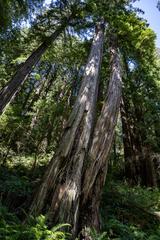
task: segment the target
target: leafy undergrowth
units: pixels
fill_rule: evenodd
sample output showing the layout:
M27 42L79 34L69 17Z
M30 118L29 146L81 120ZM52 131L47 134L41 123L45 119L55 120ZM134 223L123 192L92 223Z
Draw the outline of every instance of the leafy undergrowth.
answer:
M159 240L160 238L160 191L157 189L137 187L132 187L121 181L113 181L108 180L104 192L101 206L102 224L102 230L100 234L95 231L91 231L92 240ZM15 160L5 166L0 168L1 173L0 176L0 197L1 201L0 210L0 240L49 240L68 239L69 235L67 232L69 228L63 228L67 225L60 225L50 229L48 227L44 216L40 216L37 218L30 217L27 223L22 224L23 220L28 208L27 204L31 198L32 194L38 183L44 170L44 160L38 164L33 175L33 167L32 169L34 159L28 158L24 159L24 164L19 164L15 157Z
M131 187L124 183L118 182L114 183L109 181L104 191L101 209L103 230L106 234L104 238L102 235L102 239L129 240L160 240L160 191L157 189L137 187Z
M27 217L26 213L34 190L38 185L44 170L45 165L49 158L48 156L41 156L38 160L37 166L33 169L35 159L31 156L27 157L23 156L20 160L16 155L8 160L6 164L1 166L0 169L1 174L0 175L0 240L63 240L69 239L70 235L69 231L70 227L68 224L63 224L57 225L51 228L48 227L46 219L42 214L36 218L32 217L33 216ZM27 221L23 224L24 218L27 218Z
M13 213L9 213L6 207L2 206L0 206L0 239L5 240L63 240L68 238L69 234L63 231L62 232L62 228L70 226L68 224L64 224L58 225L50 229L49 230L47 226L45 217L42 215L36 218L30 217L27 223L23 224L21 222Z
M36 164L34 163L35 159L34 156L21 156L20 160L18 156L12 156L12 158L7 159L6 163L1 165L0 170L0 200L3 205L7 206L7 207L11 212L22 215L23 214L21 210L23 208L26 212L29 205L34 191L39 183L40 180L43 174L45 166L48 161L49 157L47 156L41 156L38 158L38 162Z

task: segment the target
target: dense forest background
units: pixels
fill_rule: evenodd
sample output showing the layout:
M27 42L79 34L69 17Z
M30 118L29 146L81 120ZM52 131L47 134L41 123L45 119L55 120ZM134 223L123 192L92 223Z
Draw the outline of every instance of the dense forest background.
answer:
M53 0L48 4L43 0L0 0L0 136L0 240L17 240L82 239L89 240L108 239L137 240L160 240L160 78L160 51L155 44L156 35L145 19L138 17L142 10L133 7L134 0ZM160 6L159 0L155 8Z

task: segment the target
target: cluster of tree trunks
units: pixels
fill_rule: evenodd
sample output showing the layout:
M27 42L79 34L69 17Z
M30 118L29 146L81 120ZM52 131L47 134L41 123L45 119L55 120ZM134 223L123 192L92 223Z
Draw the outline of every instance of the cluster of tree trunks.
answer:
M76 101L69 119L66 125L58 151L51 161L45 174L41 185L35 197L31 207L31 213L40 213L44 208L46 209L47 204L49 205L47 210L49 218L52 222L68 222L72 224L73 228L72 230L74 235L77 233L78 225L80 200L81 192L82 174L93 130L95 118L99 79L99 73L102 59L104 35L104 24L97 24L95 33L89 57L85 69L81 87Z
M147 135L147 126L145 126L144 113L145 109L143 109L143 104L140 100L137 106L136 92L128 98L127 96L125 86L123 92L123 96L120 107L122 127L123 139L124 154L125 166L125 176L131 185L137 185L139 184L143 186L152 187L156 187L157 185L156 173L152 156L152 147L146 143ZM127 85L127 88L132 92L131 86L127 82L129 78L131 82L137 82L133 77L128 64L125 54L123 56L123 62L125 75L124 82L124 86ZM138 99L138 94L137 97Z
M89 227L94 227L99 231L100 225L99 209L102 191L106 177L108 165L108 160L112 144L119 111L121 102L121 114L123 134L125 164L126 176L132 184L136 184L140 183L149 186L156 186L156 182L154 169L149 152L145 143L145 134L138 127L137 121L143 123L143 111L133 103L135 120L128 112L128 103L124 97L122 103L122 76L121 63L116 36L113 33L110 38L110 66L111 70L108 88L106 96L100 115L96 123L96 107L99 83L99 75L102 61L104 38L104 23L99 23L96 27L89 57L84 72L82 83L75 103L71 114L65 127L57 152L50 161L38 190L35 195L30 210L31 214L37 215L42 212L46 213L51 224L59 222L66 222L72 224L72 229L73 237L86 226ZM49 46L60 34L68 23L69 20L63 22L52 35L35 50L17 72L12 79L0 92L0 113L2 113L6 105L11 101L18 91L33 68L38 62ZM37 97L39 98L43 91L45 97L53 82L52 80L48 81L44 92L44 82L40 87ZM31 106L35 100L37 99L32 99ZM81 237L85 240L85 235Z
M69 119L65 127L57 152L50 162L46 171L39 189L36 193L30 209L31 214L38 214L42 212L47 213L49 221L53 224L59 222L67 222L72 224L72 232L74 237L84 226L91 226L99 229L100 225L99 214L99 206L101 197L101 193L104 185L107 171L108 158L111 148L121 100L121 72L120 59L117 46L117 42L114 34L111 39L110 54L111 75L109 81L108 92L100 115L95 126L96 114L96 107L98 92L100 70L103 52L104 34L104 23L99 23L96 27L91 49L89 57L86 65L82 82L76 101ZM45 41L26 61L6 87L2 89L0 94L1 106L1 112L14 96L32 69L46 50L51 42L56 39L66 25L62 24L53 34L49 41ZM40 86L40 93L44 85Z
M121 100L121 72L120 59L118 51L116 38L112 36L110 49L111 61L111 73L108 90L105 102L95 128L94 127L96 109L96 105L99 81L98 80L103 50L104 32L104 24L98 24L96 28L95 34L92 45L90 54L87 62L81 87L77 99L70 117L66 125L58 151L51 161L47 169L40 187L34 198L31 208L31 214L38 214L44 210L48 213L48 217L51 222L68 222L72 224L72 232L74 237L84 226L91 226L99 229L100 225L99 214L99 206L101 197L101 193L104 185L107 171L108 158L111 148Z
M117 121L121 99L122 80L121 77L121 63L117 45L116 37L114 35L111 37L110 58L111 74L106 98L100 115L96 124L92 140L92 143L88 155L88 165L85 171L82 190L82 203L81 201L83 212L82 219L81 219L83 227L85 225L96 228L98 231L100 227L99 209L101 197L102 190L105 182L107 171L109 154L111 149L114 136L115 128Z

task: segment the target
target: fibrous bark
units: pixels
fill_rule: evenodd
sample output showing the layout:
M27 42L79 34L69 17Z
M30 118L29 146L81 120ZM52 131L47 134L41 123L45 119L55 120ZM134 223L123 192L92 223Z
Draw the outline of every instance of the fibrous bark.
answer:
M67 222L72 224L72 230L74 235L77 230L79 211L79 200L81 192L82 170L88 149L93 128L99 81L99 73L103 49L104 27L103 23L97 25L92 45L91 50L85 69L81 87L78 96L67 124L66 125L58 151L51 161L45 174L41 185L35 197L31 207L31 212L38 214L45 208L48 201L49 207L47 210L49 218L52 222Z
M86 169L83 183L82 196L82 209L83 209L81 218L82 226L90 226L99 229L100 225L99 214L99 207L101 196L102 190L104 185L107 172L108 159L111 148L118 116L121 98L121 69L119 53L116 45L116 41L115 37L111 37L111 46L110 50L111 60L110 64L111 66L111 73L107 95L101 113L99 117L96 125L90 150L89 151L89 161L87 169Z

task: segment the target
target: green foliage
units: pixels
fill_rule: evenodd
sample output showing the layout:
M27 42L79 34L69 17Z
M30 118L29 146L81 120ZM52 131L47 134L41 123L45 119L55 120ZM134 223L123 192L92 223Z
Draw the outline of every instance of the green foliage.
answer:
M93 240L109 240L109 238L107 232L99 233L97 233L97 231L93 229L93 231L92 229L90 234Z
M17 176L12 175L8 176L8 179L2 180L0 180L0 191L3 193L5 193L6 190L8 193L9 194L16 194L18 196L25 196L31 193L31 191L28 179L25 177L18 178L20 177ZM3 179L3 178L4 177L0 178Z
M64 231L60 229L70 226L67 224L60 224L49 229L46 224L46 218L42 215L36 218L30 217L27 223L23 224L20 221L14 214L8 212L7 208L3 207L5 206L0 206L0 239L7 240L23 240L21 239L30 240L63 240L68 238L69 234L64 232Z
M158 239L160 236L159 219L153 214L160 211L159 198L160 200L160 192L158 189L144 188L138 186L132 187L128 185L121 182L112 182L109 180L105 188L103 199L101 207L102 211L103 229L107 233L108 239L137 240L144 239L142 240L154 239Z
M8 27L10 27L14 24L23 19L28 17L36 10L37 10L37 7L41 7L43 2L43 0L38 0L40 1L35 0L29 1L31 0L14 0L16 1L8 0L1 0L0 3L0 27L3 31L4 30Z
M117 33L118 43L122 58L128 67L128 72L124 66L123 91L129 105L128 110L132 119L136 119L135 106L139 107L142 111L143 120L136 121L136 127L141 130L143 137L143 144L148 144L152 152L160 152L160 126L159 122L160 110L159 100L160 80L160 59L155 47L155 33L148 27L147 23L138 17L127 0L114 1L98 0L74 1L52 1L51 6L43 10L36 19L35 16L42 6L43 1L31 1L27 0L19 1L1 0L0 5L0 27L4 32L0 37L0 85L1 89L10 79L12 75L20 68L30 54L46 37L51 35L63 17L78 10L77 18L49 48L35 67L22 88L0 119L0 158L1 163L0 188L2 202L10 209L0 206L0 240L32 240L66 239L69 235L60 229L69 226L65 224L48 229L45 217L41 215L35 219L31 217L26 224L22 224L22 220L9 211L22 213L22 207L26 212L29 208L24 200L31 198L34 188L39 184L44 168L55 152L78 93L81 83L84 67L86 63L95 24L103 17L109 26L106 31L105 45L100 80L99 100L97 104L97 112L100 112L106 93L110 71L108 47L111 33ZM94 230L88 232L94 240L113 239L132 240L156 240L160 239L160 230L154 212L160 210L160 193L158 189L148 189L137 186L132 188L127 184L109 182L104 192L101 210L103 219L103 233L98 233ZM124 166L122 139L123 135L120 121L117 126L116 155L112 154L109 169L112 170L111 179L118 177L122 179ZM20 24L21 20L25 20L34 16L35 21L26 26ZM50 70L55 64L58 68L55 72ZM82 6L84 10L80 11ZM133 62L133 68L130 67Z

